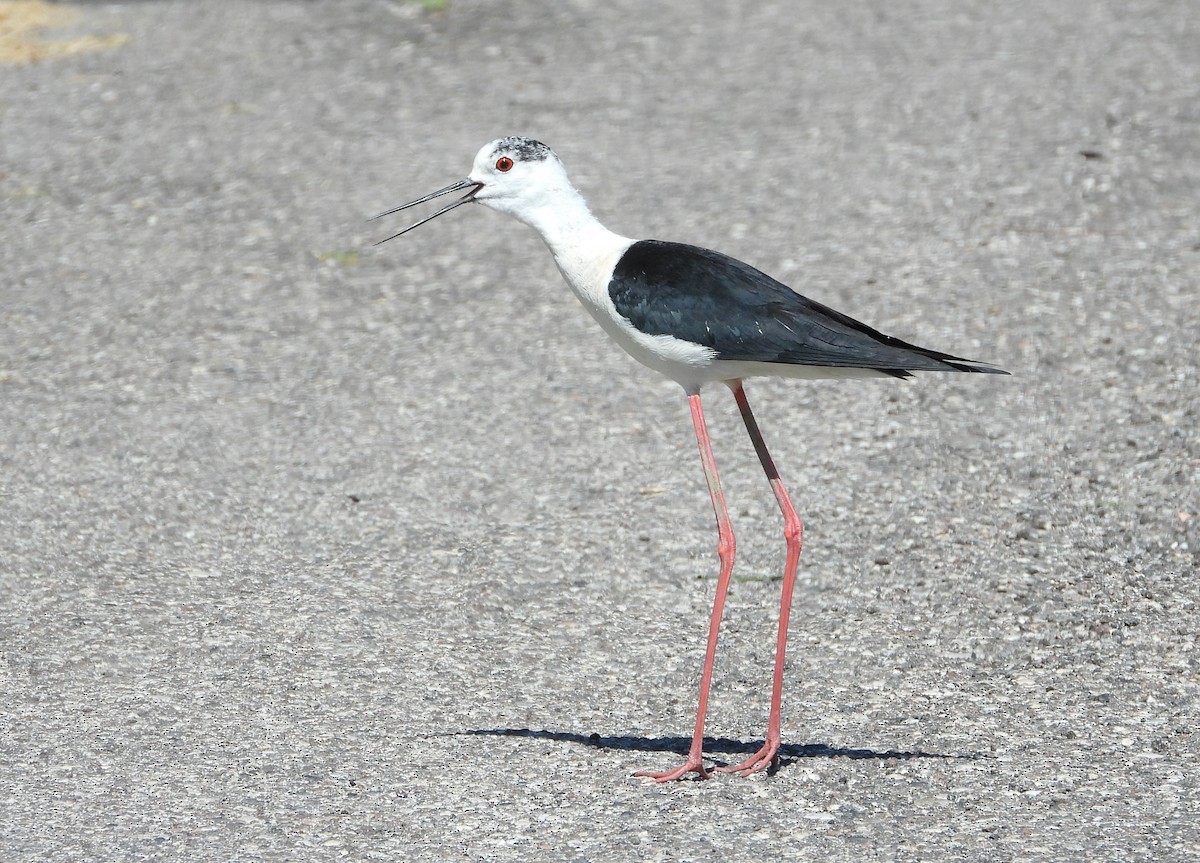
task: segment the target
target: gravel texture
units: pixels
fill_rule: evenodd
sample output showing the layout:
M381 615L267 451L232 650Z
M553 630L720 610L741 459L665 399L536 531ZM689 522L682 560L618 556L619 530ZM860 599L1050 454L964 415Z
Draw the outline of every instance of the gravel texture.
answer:
M103 48L0 71L0 856L6 861L328 861L1170 861L1200 859L1197 559L1200 461L1200 5L1188 0L853 3L578 0L403 2L157 2L85 3L62 37L94 37ZM653 786L629 774L674 765L689 733L716 565L715 533L681 391L623 357L576 304L532 231L484 208L464 208L378 250L370 245L405 222L363 218L461 178L481 144L505 134L527 134L553 145L602 220L619 232L718 247L897 337L1004 365L1014 377L924 376L912 382L750 382L747 391L807 526L785 696L786 756L775 775ZM782 548L777 514L728 394L713 390L708 409L740 545L709 721L711 759L730 763L763 734Z

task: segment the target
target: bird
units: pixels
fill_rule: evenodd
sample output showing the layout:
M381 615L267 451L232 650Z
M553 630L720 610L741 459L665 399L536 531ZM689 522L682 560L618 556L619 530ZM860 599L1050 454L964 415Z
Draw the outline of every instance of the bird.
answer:
M376 220L457 192L463 194L430 215L375 244L387 242L465 204L478 204L514 217L540 234L567 285L604 331L635 360L681 385L686 396L717 528L718 575L702 667L696 717L689 749L681 764L666 770L641 770L633 775L662 783L686 778L708 779L713 771L746 777L777 766L780 760L783 677L792 598L803 540L803 526L772 459L745 392L744 379L758 377L813 379L910 378L916 372L1009 373L996 366L917 346L888 335L802 295L746 263L716 251L683 243L625 237L607 229L590 211L581 193L572 185L562 161L550 147L529 137L511 136L492 141L479 149L467 178L371 218ZM762 746L740 763L707 767L703 753L704 731L720 626L737 548L703 411L701 388L720 383L730 389L783 518L786 549L767 728Z

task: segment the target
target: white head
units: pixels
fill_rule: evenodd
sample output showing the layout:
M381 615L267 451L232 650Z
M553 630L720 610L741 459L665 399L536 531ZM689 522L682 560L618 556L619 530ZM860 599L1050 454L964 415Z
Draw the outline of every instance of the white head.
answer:
M477 155L468 179L479 186L474 196L475 200L497 211L507 213L528 223L530 214L539 209L561 203L564 198L577 198L578 194L571 184L560 159L548 146L532 139L521 137L507 137L492 142L484 146Z
M526 137L505 137L487 144L476 155L471 172L466 179L374 217L380 218L455 191L466 190L465 195L429 216L380 242L393 239L462 204L476 202L512 216L539 229L558 212L572 211L587 213L586 206L578 192L574 189L558 156L545 144Z

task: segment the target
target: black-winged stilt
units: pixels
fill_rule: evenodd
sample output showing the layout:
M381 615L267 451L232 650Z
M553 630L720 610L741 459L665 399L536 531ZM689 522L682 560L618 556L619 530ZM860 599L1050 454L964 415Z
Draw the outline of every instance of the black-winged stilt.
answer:
M704 418L700 393L702 385L719 381L730 388L783 516L786 552L768 726L763 747L740 764L713 769L747 776L776 763L781 742L781 696L790 607L802 541L802 526L778 474L745 395L741 380L758 375L809 379L888 377L907 378L915 371L1008 373L994 366L915 346L884 334L801 295L745 263L711 250L677 243L625 238L606 229L591 213L554 152L540 141L508 136L480 149L468 178L375 217L385 216L460 190L466 194L431 215L380 242L391 240L463 204L478 203L511 215L535 229L546 242L567 284L605 331L632 357L680 384L686 392L717 525L720 568L702 672L697 715L690 749L684 763L668 771L635 773L663 783L693 773L708 778L701 748L720 623L734 561L735 543Z

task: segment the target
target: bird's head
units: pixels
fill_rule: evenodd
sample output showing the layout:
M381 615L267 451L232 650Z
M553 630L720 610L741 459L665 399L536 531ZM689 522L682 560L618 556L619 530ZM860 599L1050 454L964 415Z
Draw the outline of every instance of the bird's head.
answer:
M565 196L577 196L557 155L544 143L525 137L506 137L490 142L479 151L467 178L423 197L380 214L376 218L392 214L456 191L466 191L463 196L429 216L380 242L393 239L461 205L474 202L513 216L528 223L533 213Z
M525 137L509 137L496 140L483 147L477 155L468 180L478 186L473 199L491 208L521 218L523 214L544 204L552 202L553 198L572 188L562 164L557 155L543 143Z

